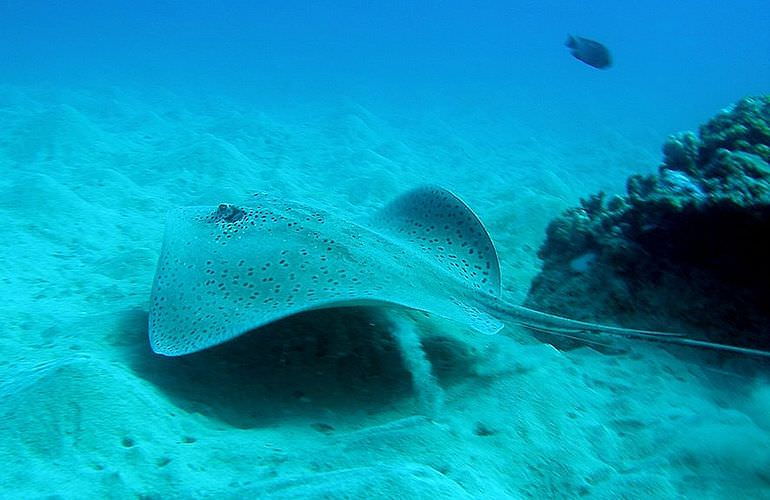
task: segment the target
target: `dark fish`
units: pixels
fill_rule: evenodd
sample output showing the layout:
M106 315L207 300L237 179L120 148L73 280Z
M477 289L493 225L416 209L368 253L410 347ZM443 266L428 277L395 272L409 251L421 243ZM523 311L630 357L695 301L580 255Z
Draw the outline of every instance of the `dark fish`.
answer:
M576 36L569 35L565 45L571 49L571 54L579 60L587 64L596 68L602 69L610 67L612 63L609 50L602 44L596 41Z

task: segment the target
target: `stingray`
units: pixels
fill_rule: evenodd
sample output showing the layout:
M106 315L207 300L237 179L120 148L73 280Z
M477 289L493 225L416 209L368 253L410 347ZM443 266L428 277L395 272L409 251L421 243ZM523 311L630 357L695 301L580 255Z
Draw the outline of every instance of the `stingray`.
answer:
M174 210L169 215L151 297L149 321L150 346L156 353L169 356L185 355L218 345L272 322L311 310L355 306L417 310L459 323L484 334L495 334L509 322L542 332L586 339L596 334L700 347L751 355L770 356L768 352L698 340L681 334L624 328L569 319L512 304L501 298L501 277L499 259L493 242L479 218L459 197L441 187L425 186L406 192L363 221L355 221L345 215L263 194L254 195L246 205L221 204L215 207L187 207Z

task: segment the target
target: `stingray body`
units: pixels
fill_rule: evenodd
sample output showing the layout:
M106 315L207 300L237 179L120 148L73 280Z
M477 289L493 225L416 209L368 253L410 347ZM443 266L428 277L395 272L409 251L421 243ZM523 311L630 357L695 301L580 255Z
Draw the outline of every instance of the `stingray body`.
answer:
M227 341L272 322L307 310L351 306L405 307L449 319L489 335L498 332L506 320L553 334L577 336L599 333L764 355L761 351L708 343L669 333L634 330L572 320L505 303L500 297L501 280L498 256L489 234L473 211L455 195L439 187L426 186L404 193L362 223L299 203L256 194L247 206L189 207L173 211L169 217L152 292L149 325L151 347L156 353L173 356L195 352Z

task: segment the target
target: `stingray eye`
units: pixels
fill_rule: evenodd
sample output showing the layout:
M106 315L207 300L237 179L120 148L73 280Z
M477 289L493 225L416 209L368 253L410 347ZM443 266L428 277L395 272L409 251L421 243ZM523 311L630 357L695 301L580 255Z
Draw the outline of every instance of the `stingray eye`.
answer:
M232 204L222 203L217 208L212 215L212 219L217 222L221 222L234 223L244 218L246 214L244 210Z

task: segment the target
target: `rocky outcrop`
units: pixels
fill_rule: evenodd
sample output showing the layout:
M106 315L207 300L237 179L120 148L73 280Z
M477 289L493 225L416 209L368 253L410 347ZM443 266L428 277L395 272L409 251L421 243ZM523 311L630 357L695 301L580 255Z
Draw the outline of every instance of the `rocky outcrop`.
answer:
M542 270L533 281L525 305L574 318L597 321L613 321L629 327L687 331L702 339L760 348L770 348L770 96L745 98L701 126L698 134L686 133L671 136L663 146L663 162L655 175L634 175L627 180L626 194L608 197L602 192L592 195L551 222L538 256L543 260Z

